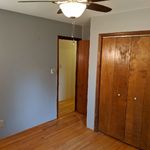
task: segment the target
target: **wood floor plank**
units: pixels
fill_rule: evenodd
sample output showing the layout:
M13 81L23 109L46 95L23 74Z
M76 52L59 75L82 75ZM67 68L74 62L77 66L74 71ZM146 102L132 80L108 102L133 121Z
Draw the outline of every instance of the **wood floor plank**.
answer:
M65 100L59 101L58 111L59 110L58 112L60 118L61 117L65 115L75 111L75 100L73 99L67 99L69 100Z
M101 133L96 133L90 130L85 127L84 118L83 116L75 112L73 112L59 119L54 121L48 122L37 127L35 127L26 131L7 138L0 140L0 150L136 150L136 148L130 147L130 146L123 143L105 135Z

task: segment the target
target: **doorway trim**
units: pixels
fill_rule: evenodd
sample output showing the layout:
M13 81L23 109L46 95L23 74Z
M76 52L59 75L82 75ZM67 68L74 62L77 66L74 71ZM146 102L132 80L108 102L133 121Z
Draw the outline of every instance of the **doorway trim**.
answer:
M62 36L58 35L57 38L57 100L56 104L57 102L56 108L57 106L57 120L59 117L59 42L60 38L62 40L68 40L73 41L73 40L77 42L76 57L76 70L75 68L76 72L76 76L75 87L75 112L76 110L76 93L77 85L76 87L77 83L76 85L77 81L77 70L78 56L77 58L78 54L78 42L83 39L77 38L74 37L74 38L66 36Z
M112 37L128 37L143 36L150 36L150 30L142 30L144 31L139 31L123 32L119 32L109 33L99 34L98 46L97 61L97 66L96 81L96 92L95 105L95 109L94 124L94 131L97 132L99 131L99 109L100 93L100 87L101 72L102 56L102 40L103 38Z

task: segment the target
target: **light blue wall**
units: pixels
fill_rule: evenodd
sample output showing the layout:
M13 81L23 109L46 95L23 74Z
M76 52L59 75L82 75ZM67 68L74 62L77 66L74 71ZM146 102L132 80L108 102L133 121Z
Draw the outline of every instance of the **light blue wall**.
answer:
M0 10L0 120L5 120L5 127L2 129L0 129L0 137L4 137L21 131L32 127L47 121L52 120L56 118L56 97L57 93L56 88L56 73L52 75L50 73L50 69L51 67L56 69L57 59L57 35L71 36L71 32L72 28L71 24L63 23L59 22L30 16L21 14L14 13L2 10ZM76 37L81 37L81 27L77 25L76 30Z

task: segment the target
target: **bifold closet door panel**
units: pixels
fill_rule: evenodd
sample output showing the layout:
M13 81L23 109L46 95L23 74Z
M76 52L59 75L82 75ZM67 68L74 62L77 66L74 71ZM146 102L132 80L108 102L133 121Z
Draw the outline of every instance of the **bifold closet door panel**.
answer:
M146 91L144 99L143 107L143 111L142 124L142 133L141 131L142 135L141 133L140 147L144 150L150 150L150 73L149 71L148 78L146 85L146 89L145 89ZM150 59L150 55L149 53L149 57ZM150 62L150 60L148 61ZM150 63L149 64L150 67Z
M99 130L105 133L109 132L108 131L108 127L110 120L111 115L112 103L113 81L114 66L115 48L115 38L104 38L102 41L102 50L101 67L101 73L100 90L100 98L99 115Z
M148 91L146 91L148 75L149 71L149 67L148 65L150 61L150 55L147 54L150 53L150 47L149 42L150 38L142 37L133 37L132 39L131 50L130 65L129 69L130 73L129 75L128 92L127 104L126 119L126 120L125 141L129 144L139 147L140 147L141 134L142 126L142 117L143 111L145 108L143 109L144 98L145 99L146 99L145 94ZM149 87L149 91L150 93L150 89ZM145 121L144 125L146 123Z
M120 38L116 38L115 58L114 64L113 83L112 87L113 85L112 101L110 113L111 116L108 125L108 133L112 136L121 140L124 140L125 134L125 129L126 111L127 98L128 86L129 67L130 50L131 40L131 38L122 38L118 37Z
M100 126L100 130L112 136L121 140L123 140L125 135L125 128L126 106L127 90L128 86L128 73L129 67L128 69L130 51L130 47L131 39L129 38L104 38L102 44L103 45L102 50L102 57L101 76L100 97L100 112L99 116Z
M143 104L142 121L142 130L141 134L140 147L145 150L150 150L150 36L148 37L142 38L143 40L144 45L145 49L144 48L145 53L146 53L144 58L146 59L143 59L143 63L144 63L146 68L143 71L143 77L147 77L147 79L145 85L144 100Z
M141 133L140 147L145 150L150 150L150 70L149 72L146 85L145 92L146 90L145 94L143 106L143 110L142 125L142 133L141 131L142 135ZM150 57L150 52L149 54L149 59ZM148 61L150 62L150 60ZM150 67L150 63L149 64Z

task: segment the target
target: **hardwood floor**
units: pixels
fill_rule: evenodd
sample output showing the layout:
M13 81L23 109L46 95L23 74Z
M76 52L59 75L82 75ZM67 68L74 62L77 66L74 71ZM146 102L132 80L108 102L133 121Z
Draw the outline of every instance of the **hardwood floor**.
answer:
M136 149L107 136L104 135L100 133L96 133L86 128L84 122L83 124L84 117L79 114L75 112L73 112L57 120L49 122L46 123L28 130L19 134L9 137L0 141L0 150L136 150Z
M67 114L75 111L75 100L71 99L67 100L59 101L59 105L58 110L59 108L58 114L59 112L59 117L61 117Z

